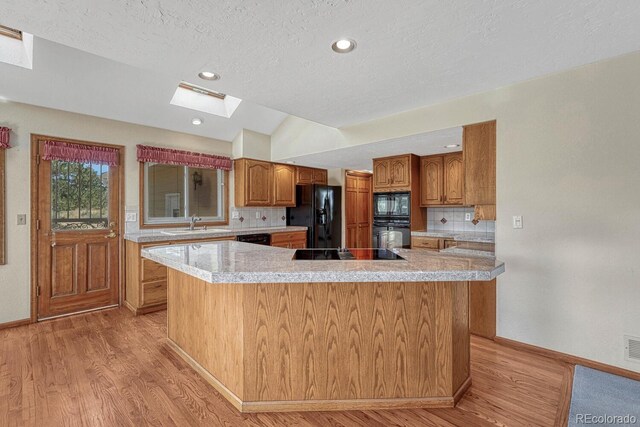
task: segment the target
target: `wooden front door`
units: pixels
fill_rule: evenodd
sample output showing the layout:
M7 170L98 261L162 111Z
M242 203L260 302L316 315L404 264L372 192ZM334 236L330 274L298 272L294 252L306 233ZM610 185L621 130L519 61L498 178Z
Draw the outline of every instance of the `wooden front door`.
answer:
M113 166L57 160L46 161L41 158L45 138L33 136L36 151L37 208L35 208L37 241L35 250L37 274L36 278L37 312L38 319L42 319L116 305L119 301L120 273L119 251L120 247L119 229L120 219L123 147L117 147L120 151L120 166Z

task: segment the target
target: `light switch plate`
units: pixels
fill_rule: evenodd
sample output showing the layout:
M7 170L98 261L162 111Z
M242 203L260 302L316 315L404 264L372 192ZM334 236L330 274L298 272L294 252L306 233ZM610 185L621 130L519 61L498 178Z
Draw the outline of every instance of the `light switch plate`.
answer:
M237 210L233 210L232 215L232 219L239 219L240 217L240 212Z
M260 219L261 217L261 211L256 211L256 219Z
M471 213L465 213L465 221L470 221L472 220Z
M516 229L522 229L523 227L523 220L522 216L513 216L513 228Z
M27 215L25 214L18 214L17 217L17 225L26 225L27 223Z
M136 222L137 220L137 213L135 212L127 212L125 215L125 221L128 222Z

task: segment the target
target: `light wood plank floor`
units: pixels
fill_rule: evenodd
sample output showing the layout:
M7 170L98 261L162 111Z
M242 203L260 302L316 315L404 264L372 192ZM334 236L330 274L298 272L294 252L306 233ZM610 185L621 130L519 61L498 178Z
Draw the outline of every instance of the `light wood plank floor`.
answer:
M498 345L490 341L476 338L472 339L472 386L455 409L329 412L241 415L166 345L166 311L134 318L126 309L114 309L0 331L0 426L136 426L151 425L160 426L449 426L556 426L565 423L569 400L572 366Z

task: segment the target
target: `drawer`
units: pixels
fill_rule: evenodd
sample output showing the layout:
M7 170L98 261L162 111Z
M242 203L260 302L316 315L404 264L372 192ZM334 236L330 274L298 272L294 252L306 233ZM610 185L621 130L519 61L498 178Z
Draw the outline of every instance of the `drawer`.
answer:
M412 237L411 244L412 242L412 248L417 248L435 250L439 250L442 246L442 239L425 237Z
M142 261L141 276L141 280L144 281L163 279L166 279L167 275L167 267L163 265L147 259L143 258Z
M444 247L445 249L455 247L457 247L459 243L454 240L445 240L444 243Z
M479 250L480 251L495 252L495 243L477 242L470 242L458 241L456 243L456 247L463 249Z
M159 280L161 281L145 282L142 283L142 292L141 305L146 306L166 303L167 299L167 280Z
M289 243L292 241L299 241L303 240L306 241L306 232L303 231L299 232L291 232L273 233L271 236L271 240L272 246L278 246L283 243Z

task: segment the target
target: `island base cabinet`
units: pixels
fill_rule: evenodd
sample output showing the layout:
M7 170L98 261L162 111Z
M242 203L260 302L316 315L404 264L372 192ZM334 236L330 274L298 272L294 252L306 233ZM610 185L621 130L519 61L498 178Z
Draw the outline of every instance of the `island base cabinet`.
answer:
M170 268L168 278L168 338L172 347L241 412L268 412L367 409L453 407L470 384L468 282L368 283L273 283L213 284Z

